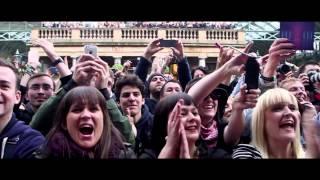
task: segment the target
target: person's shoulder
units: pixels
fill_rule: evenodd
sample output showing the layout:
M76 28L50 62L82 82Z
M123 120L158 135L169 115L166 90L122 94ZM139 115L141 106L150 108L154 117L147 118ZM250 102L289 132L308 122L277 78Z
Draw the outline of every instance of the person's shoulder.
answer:
M9 134L12 134L14 136L19 137L20 140L32 138L31 139L37 138L41 140L44 140L44 136L38 131L29 126L30 125L25 124L25 122L18 120L17 120L15 124L11 129L12 132Z
M119 159L135 159L137 158L135 153L134 153L132 144L128 143L123 143L123 147L124 147L120 152Z
M43 135L39 132L33 129L28 125L27 125L22 121L16 120L12 120L12 124L6 134L3 135L6 137L6 144L7 144L6 148L9 153L8 157L12 157L22 159L27 159L32 158L33 154L33 153L40 145L44 143L45 139Z
M240 144L236 146L234 151L232 155L232 158L235 159L262 159L262 155L261 154L253 145L249 144Z

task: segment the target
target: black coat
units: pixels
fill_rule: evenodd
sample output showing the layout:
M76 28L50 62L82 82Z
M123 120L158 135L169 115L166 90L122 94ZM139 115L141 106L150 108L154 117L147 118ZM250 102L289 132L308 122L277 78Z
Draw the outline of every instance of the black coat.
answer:
M149 111L148 107L144 104L142 108L142 116L135 126L136 126L137 130L137 134L135 144L135 152L139 157L145 148L150 147L151 136L153 124L153 116Z

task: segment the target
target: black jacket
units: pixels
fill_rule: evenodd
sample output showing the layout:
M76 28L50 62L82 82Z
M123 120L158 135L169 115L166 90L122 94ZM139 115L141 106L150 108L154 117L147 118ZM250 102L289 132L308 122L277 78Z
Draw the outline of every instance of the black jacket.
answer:
M14 110L14 112L16 116L16 118L20 120L26 122L24 123L29 124L31 122L32 118L35 113L32 109L31 106L30 102L29 104L28 102L24 110L20 109L18 109Z
M153 100L155 99L146 98L145 100L145 104L148 108L150 113L154 114L155 108L158 102L159 101Z
M149 111L148 107L144 104L142 108L142 116L139 121L135 125L137 129L137 133L135 147L135 152L139 157L141 153L142 153L144 149L150 146L151 137L151 133L153 125L153 116Z

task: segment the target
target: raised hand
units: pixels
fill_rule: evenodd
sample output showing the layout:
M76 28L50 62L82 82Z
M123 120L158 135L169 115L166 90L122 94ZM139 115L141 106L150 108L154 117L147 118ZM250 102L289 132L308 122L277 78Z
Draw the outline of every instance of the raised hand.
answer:
M149 61L151 61L151 57L156 53L163 49L164 48L159 47L160 43L160 37L159 39L153 40L153 41L149 43L144 52L142 56Z
M172 51L173 51L173 55L177 57L177 60L180 61L184 58L184 49L183 44L180 39L179 41L178 39L176 46L177 47L171 47Z
M182 101L184 100L179 100L176 104L174 108L170 114L168 120L168 127L167 129L168 131L166 139L166 143L159 155L159 158L176 158L180 157L180 149L181 143L180 145L181 139L181 114L180 116L181 111L181 107L184 102Z
M123 65L123 71L124 71L128 70L131 66L132 62L129 60L127 60Z
M93 70L95 71L95 75L94 73L95 79L95 87L98 89L103 89L108 87L108 81L110 77L109 68L108 64L102 60L98 57L97 58L93 60L91 65Z
M295 49L295 45L292 43L286 38L278 38L280 39L276 39L272 44L269 50L269 58L268 62L279 63L280 61L290 57L294 55L296 51Z
M232 58L224 64L224 66L225 70L229 72L229 74L234 75L238 75L244 72L245 68L245 64L248 58L247 53L249 53L250 48L253 46L253 43L251 42L247 44L243 52L246 53L247 54L239 54L238 56Z
M311 102L307 101L300 102L300 104L303 107L302 120L303 131L306 142L306 156L309 158L320 158L320 125L318 120L317 122L315 118L316 116L316 110L314 106Z
M287 72L289 73L284 74L285 78L286 79L294 77L294 75L292 71Z
M59 59L59 57L55 51L53 44L53 43L45 39L41 39L37 38L36 39L32 39L31 42L33 45L40 46L44 51L47 55L51 61L53 61L57 59L58 57Z
M77 64L76 64L72 79L79 85L85 85L89 86L92 78L94 75L94 70L91 65L93 60L96 58L91 55L82 55L82 57L81 55Z
M129 108L125 108L124 110L124 114L127 116L132 128L133 133L136 138L137 135L137 130L135 126L134 119L132 116L130 111Z
M225 48L221 46L219 49L220 49L219 56L217 60L217 64L216 69L217 69L223 65L233 57L234 51L234 50L229 48Z
M182 124L181 122L180 124L180 134L181 138L180 143L180 149L179 158L182 159L189 159L191 158L190 153L189 147L187 139L185 130L183 125Z
M247 88L246 90L247 86L248 85L244 84L240 87L240 91L236 96L233 101L232 108L233 109L238 110L242 110L255 107L258 98L261 92L260 89L250 89L248 92Z
M306 73L303 73L299 74L298 78L302 83L304 86L308 86L309 84L309 78L307 74Z

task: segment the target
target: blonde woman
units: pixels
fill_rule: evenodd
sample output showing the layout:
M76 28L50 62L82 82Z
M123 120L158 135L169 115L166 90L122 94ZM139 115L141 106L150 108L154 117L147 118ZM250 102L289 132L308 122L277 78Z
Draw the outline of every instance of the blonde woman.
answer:
M315 111L314 107L311 103L306 101L303 105L305 110L301 117L301 115L299 111L297 99L287 90L280 88L275 88L269 90L260 96L256 105L253 111L251 129L252 127L252 140L250 145L241 143L232 155L234 159L253 158L257 159L262 158L306 158L310 157L313 158L318 156L319 152L318 142L319 140L315 132L317 130L313 119ZM305 130L305 134L307 145L307 149L303 149L300 139L300 122Z

